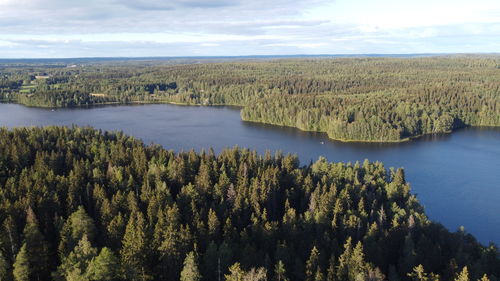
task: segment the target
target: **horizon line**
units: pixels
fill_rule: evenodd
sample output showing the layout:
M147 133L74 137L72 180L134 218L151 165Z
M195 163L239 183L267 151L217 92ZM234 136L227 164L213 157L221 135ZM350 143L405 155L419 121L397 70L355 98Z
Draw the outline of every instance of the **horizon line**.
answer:
M425 52L423 53L361 53L339 54L279 54L257 55L208 55L192 56L188 55L184 56L110 56L93 56L71 57L24 57L4 58L0 57L0 60L59 60L82 59L193 59L204 58L208 59L213 58L237 58L282 57L354 57L358 56L369 57L398 56L435 56L458 55L500 55L500 52L449 52L443 53L439 52L435 53L431 52Z

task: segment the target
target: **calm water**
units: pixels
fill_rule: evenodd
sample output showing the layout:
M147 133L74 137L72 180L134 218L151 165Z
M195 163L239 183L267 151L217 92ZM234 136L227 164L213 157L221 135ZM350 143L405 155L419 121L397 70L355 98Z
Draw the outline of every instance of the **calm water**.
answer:
M383 161L386 167L404 167L413 192L417 194L420 201L425 207L430 218L440 222L453 231L463 225L467 231L473 234L483 243L493 241L500 245L500 129L464 129L449 135L428 137L401 144L376 144L342 143L328 140L323 134L301 132L295 129L255 124L241 121L238 109L225 107L192 107L168 105L155 105L100 107L88 109L60 109L53 111L45 109L30 108L13 104L0 104L0 126L13 127L17 126L68 125L87 125L106 130L121 130L126 133L142 139L147 143L155 142L168 149L181 150L197 149L212 147L217 151L227 147L239 146L254 149L262 153L268 150L281 150L286 153L297 153L302 163L306 163L323 155L331 161L362 161L367 158L372 161Z

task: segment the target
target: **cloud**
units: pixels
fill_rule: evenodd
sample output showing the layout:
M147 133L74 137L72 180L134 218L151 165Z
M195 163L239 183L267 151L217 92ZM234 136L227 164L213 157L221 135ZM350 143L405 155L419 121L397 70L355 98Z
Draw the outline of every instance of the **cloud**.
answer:
M345 0L249 0L93 0L79 1L57 0L0 0L0 57L89 56L157 56L283 54L306 53L375 53L430 52L500 52L500 4L492 0L476 0L473 5L463 0L455 0L450 7L451 0L423 0L416 2L385 0L375 1Z

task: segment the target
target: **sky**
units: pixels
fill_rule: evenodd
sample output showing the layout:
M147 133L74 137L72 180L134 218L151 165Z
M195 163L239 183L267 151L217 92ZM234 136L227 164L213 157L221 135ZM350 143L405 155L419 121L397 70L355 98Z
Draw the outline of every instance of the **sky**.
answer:
M328 0L170 0L166 1L140 0L0 0L0 58L112 57L192 56L292 55L297 54L389 54L428 53L500 53L500 0L492 0Z

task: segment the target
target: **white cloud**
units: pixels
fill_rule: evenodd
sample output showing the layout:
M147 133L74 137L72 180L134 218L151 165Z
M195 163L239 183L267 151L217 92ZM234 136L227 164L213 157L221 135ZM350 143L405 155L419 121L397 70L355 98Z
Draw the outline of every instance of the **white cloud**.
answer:
M316 53L376 53L431 52L500 52L500 1L486 0L467 1L461 0L423 0L417 1L397 0L274 0L171 0L167 1L147 0L0 0L0 57L87 56L157 56L275 54Z

